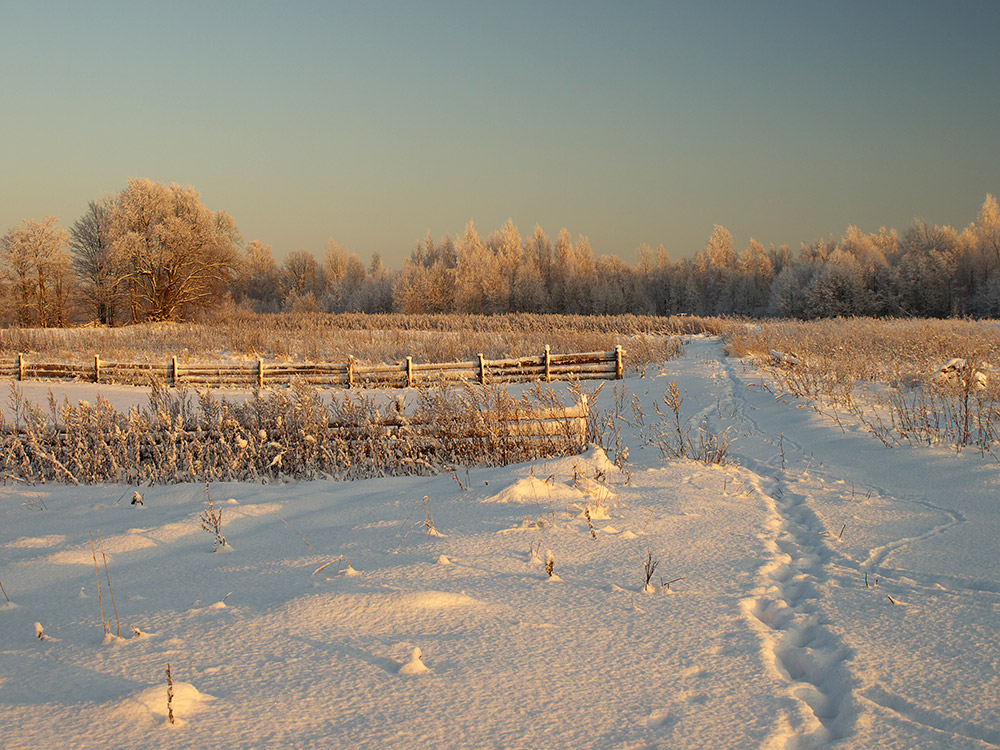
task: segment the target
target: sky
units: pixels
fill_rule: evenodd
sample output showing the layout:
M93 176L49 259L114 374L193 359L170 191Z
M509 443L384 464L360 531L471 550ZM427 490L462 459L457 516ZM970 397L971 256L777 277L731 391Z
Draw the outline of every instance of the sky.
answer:
M916 218L962 228L973 220L987 193L1000 193L1000 2L986 1L696 2L379 2L141 2L0 1L0 231L53 214L70 228L93 200L122 189L131 176L194 186L207 207L232 214L245 239L270 244L277 259L298 248L321 254L331 238L366 260L374 251L395 268L423 236L459 235L471 219L483 237L512 219L526 238L538 223L554 239L560 229L588 237L595 252L634 260L639 243L665 247L676 260L700 251L717 223L730 229L739 249L751 239L791 247L856 226L865 231L911 226Z

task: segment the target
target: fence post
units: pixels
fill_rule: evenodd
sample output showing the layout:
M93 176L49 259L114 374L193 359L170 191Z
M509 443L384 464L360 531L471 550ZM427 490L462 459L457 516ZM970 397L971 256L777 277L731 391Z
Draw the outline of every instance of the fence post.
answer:
M479 382L484 385L486 384L486 372L484 358L483 354L479 352L478 356L479 374Z
M349 355L349 359L347 367L347 385L348 389L353 388L354 374L354 362L355 360L353 355Z
M623 379L623 350L621 345L616 345L615 351L616 363L616 379L619 380Z
M545 378L546 382L551 382L551 362L550 345L546 344L544 352L544 356Z
M264 363L262 358L258 358L257 363L257 377L258 387L263 388L264 386Z
M99 355L95 354L94 359L95 383L100 383L100 359Z
M17 377L18 381L22 381L24 378L24 357L22 353L17 354L17 361L18 373Z
M412 357L407 355L406 360L406 373L407 387L413 387L413 380Z
M171 359L171 383L174 387L178 384L179 378L178 365L176 356L174 355Z

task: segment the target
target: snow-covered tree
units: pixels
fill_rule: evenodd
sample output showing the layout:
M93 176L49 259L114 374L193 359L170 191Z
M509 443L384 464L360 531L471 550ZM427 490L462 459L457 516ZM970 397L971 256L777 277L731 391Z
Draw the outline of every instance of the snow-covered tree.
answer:
M256 240L247 244L244 251L239 275L230 288L235 304L244 305L257 312L278 313L282 307L282 278L281 271L273 257L271 247Z
M773 264L769 255L760 242L751 238L748 247L739 255L737 262L736 277L733 284L733 312L744 315L761 315L766 312L770 295L770 289L775 275Z
M59 225L58 218L49 216L39 221L26 219L18 226L10 229L0 241L0 256L2 260L4 276L13 284L16 296L17 318L21 325L37 324L43 327L64 324L68 289L70 282L71 259L68 253L69 233Z
M174 184L169 186L146 179L130 179L127 187L111 201L109 229L116 262L121 266L132 320L176 320L217 304L235 277L240 261L238 249L241 241L236 225L227 213L211 211L203 206L195 189Z
M455 311L476 314L490 314L504 311L500 300L506 301L506 289L501 271L494 255L486 246L480 237L475 227L474 222L470 220L456 246L457 263L455 279Z

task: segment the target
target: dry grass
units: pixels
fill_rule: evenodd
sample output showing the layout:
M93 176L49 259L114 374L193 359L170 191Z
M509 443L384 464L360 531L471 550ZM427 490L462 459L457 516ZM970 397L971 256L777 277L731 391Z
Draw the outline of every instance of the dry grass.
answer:
M900 441L952 445L959 449L968 445L995 454L1000 443L1000 327L993 321L836 319L810 322L789 321L731 324L726 332L727 351L732 355L749 356L771 374L782 390L809 400L835 417L840 413L851 413L887 445ZM936 375L942 366L954 359L962 360L963 369L948 381Z
M255 359L273 361L347 362L349 355L362 362L395 362L411 355L416 362L468 361L480 353L491 359L539 355L548 343L554 352L610 351L620 343L627 351L629 368L641 367L679 354L678 333L716 331L719 323L713 319L622 316L499 315L495 316L437 315L289 314L263 315L235 312L206 322L146 324L116 328L35 329L17 328L0 330L0 357L23 353L53 361L73 362L98 353L104 360L158 362L177 356L180 362Z
M148 405L121 415L100 396L94 404L50 401L48 412L25 401L13 385L11 389L13 425L0 425L0 454L6 479L28 482L159 484L179 482L236 481L267 482L291 478L347 480L389 475L434 474L461 464L504 465L542 457L577 453L585 447L577 419L550 419L551 410L566 410L561 393L540 386L517 400L500 387L467 386L419 391L417 403L410 405L344 392L327 402L315 388L298 382L290 389L255 391L245 402L219 399L209 392L154 388Z

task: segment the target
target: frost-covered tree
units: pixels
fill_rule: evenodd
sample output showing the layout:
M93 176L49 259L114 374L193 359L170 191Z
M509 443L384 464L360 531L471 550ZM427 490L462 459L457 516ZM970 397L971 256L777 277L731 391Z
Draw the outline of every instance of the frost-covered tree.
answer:
M169 186L146 179L130 179L127 187L111 200L109 228L115 260L123 270L122 282L125 288L132 321L149 320L154 321L182 319L199 310L207 309L217 304L235 278L240 263L239 248L241 241L235 222L224 212L210 210L203 206L197 190L175 184Z
M554 265L552 271L552 285L550 296L552 301L550 311L560 313L567 313L574 310L577 306L574 296L576 291L574 281L577 274L577 260L570 233L566 228L562 228L557 237L553 250Z
M68 253L69 233L59 225L58 218L49 216L39 221L26 219L18 226L10 229L0 241L0 256L2 260L4 276L12 283L15 292L18 323L22 325L36 324L43 327L64 324L68 290L70 283L71 258Z
M812 317L847 317L859 314L865 305L866 292L862 267L856 258L845 250L838 247L819 268L805 294L808 314Z
M734 312L733 285L736 272L737 256L732 235L724 226L715 225L704 249L695 257L693 280L697 289L697 301L692 300L695 308L690 311L700 314L728 314Z
M904 253L899 266L901 289L901 303L908 314L927 317L946 317L956 310L958 300L954 296L953 281L958 259L958 235L950 226L932 226L923 221L919 221L907 231L903 241Z
M996 267L1000 267L1000 206L993 194L987 194L984 202L973 225L973 230L981 250L984 254L989 256Z
M426 313L445 313L454 311L457 257L454 244L449 234L445 236L437 247L429 231L423 243L418 242L410 257L404 260L403 267L394 280L395 307L399 311L411 314Z
M362 310L367 292L367 273L357 254L351 253L343 246L331 239L328 243L324 257L323 267L328 286L321 307L328 312L356 312Z
M281 271L273 257L271 247L256 240L247 244L244 250L239 275L231 287L231 292L234 303L245 306L256 312L268 313L279 312L282 307Z
M327 289L327 279L323 268L312 253L303 248L289 253L281 265L282 275L282 290L285 309L295 312L315 312L319 310L319 301Z
M757 316L765 313L769 302L771 285L775 276L773 264L769 255L760 242L751 238L748 247L738 256L736 276L732 285L733 293L733 311L739 314Z
M476 314L490 314L504 311L507 292L499 265L494 254L488 249L476 230L474 223L471 219L456 246L457 263L455 279L455 311Z
M541 278L544 289L545 299L541 309L549 310L551 306L550 296L552 292L554 258L552 244L540 224L536 224L532 237L528 244L526 251L531 258Z
M815 317L809 308L806 292L810 286L819 263L801 259L788 263L775 278L771 285L769 308L771 314L783 317L800 318Z
M527 260L520 232L511 218L504 225L498 232L491 235L487 242L487 248L492 252L497 269L497 275L501 285L495 292L497 312L512 312L518 309L517 289L518 275Z

